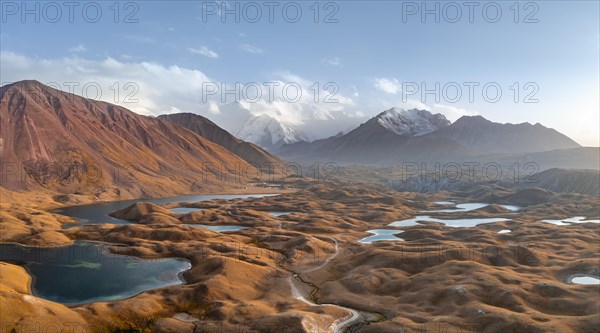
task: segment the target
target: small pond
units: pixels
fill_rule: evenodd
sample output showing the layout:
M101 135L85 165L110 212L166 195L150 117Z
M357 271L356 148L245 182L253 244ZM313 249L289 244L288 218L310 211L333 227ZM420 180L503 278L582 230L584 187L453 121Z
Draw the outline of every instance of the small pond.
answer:
M561 220L556 220L550 219L542 220L542 222L548 223L560 226L567 226L579 223L600 223L600 220L586 220L585 217L581 216L577 216L573 217Z
M273 211L269 211L271 212L267 212L270 214L277 217L290 214L295 212L287 211L281 212Z
M590 275L579 274L577 275L573 275L569 280L570 283L584 285L596 285L600 284L600 280L598 277Z
M483 208L488 206L491 204L481 203L464 203L462 204L456 204L454 207L450 208L436 210L432 210L422 211L427 213L436 212L466 212L475 210ZM523 207L511 205L498 205L512 212L514 212L519 210ZM445 205L455 205L451 202L435 202L436 204Z
M499 222L508 221L508 219L502 218L478 218L456 219L444 219L434 218L430 216L416 216L415 218L399 221L393 222L388 226L401 227L414 226L419 225L418 221L424 221L441 223L449 227L474 227L480 224L492 223Z
M366 231L374 235L363 238L358 241L359 243L370 244L377 241L403 241L405 240L394 235L403 233L403 230L381 229L374 229Z

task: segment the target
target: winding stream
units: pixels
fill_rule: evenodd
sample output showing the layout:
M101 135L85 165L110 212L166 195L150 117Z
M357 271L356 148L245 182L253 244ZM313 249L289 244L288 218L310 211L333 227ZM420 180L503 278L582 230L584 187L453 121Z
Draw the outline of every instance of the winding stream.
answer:
M301 273L296 272L283 266L283 263L289 258L285 257L278 263L279 267L291 273L287 280L291 290L292 296L296 299L310 306L327 307L333 307L348 312L348 315L334 321L328 328L331 333L341 333L352 326L368 320L358 310L334 304L326 303L316 303L306 298L296 285L294 281L296 280L303 284L310 286L313 290L310 295L314 300L314 294L318 291L317 287L301 279L300 274L305 274L319 270L327 266L339 253L339 244L337 240L333 238L328 238L334 243L335 249L333 254L327 258L319 265L309 269L305 270Z

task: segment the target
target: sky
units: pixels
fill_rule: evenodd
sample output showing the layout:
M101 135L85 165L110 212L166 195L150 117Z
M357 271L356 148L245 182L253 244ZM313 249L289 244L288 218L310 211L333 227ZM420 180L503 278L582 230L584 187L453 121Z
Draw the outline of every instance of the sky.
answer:
M82 2L73 7L70 2L1 1L0 81L4 84L25 79L33 79L84 96L120 104L138 113L150 115L178 112L192 112L205 115L232 132L244 122L234 105L241 105L255 115L266 114L284 123L302 128L314 139L346 131L390 107L419 108L441 113L453 121L464 115L479 115L496 122L539 123L558 130L584 146L600 146L600 88L600 10L598 1L479 2L363 1L290 1L286 2L220 1L160 1Z

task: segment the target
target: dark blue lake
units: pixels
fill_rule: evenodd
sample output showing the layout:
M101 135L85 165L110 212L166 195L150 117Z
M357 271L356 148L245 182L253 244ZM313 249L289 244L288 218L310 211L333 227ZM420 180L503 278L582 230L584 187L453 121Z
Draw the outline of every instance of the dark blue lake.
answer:
M91 303L101 301L115 301L128 298L147 290L184 283L181 273L192 267L187 260L174 258L155 259L149 260L111 253L107 244L102 243L78 241L71 245L59 247L29 247L16 244L0 244L0 260L23 266L33 278L31 287L33 295L49 300L70 305Z

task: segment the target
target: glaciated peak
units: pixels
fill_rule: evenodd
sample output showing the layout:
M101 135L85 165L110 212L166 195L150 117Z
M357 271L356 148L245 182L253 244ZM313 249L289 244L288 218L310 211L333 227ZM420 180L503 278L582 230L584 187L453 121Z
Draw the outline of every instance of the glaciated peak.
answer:
M418 136L433 132L440 128L450 125L450 122L441 114L433 114L428 111L415 109L407 110L395 107L385 111L378 115L377 118L378 123L388 130L398 135L405 135Z
M306 141L306 137L292 128L281 123L275 119L267 115L261 115L259 116L252 116L243 124L236 136L242 140L252 142L264 148L269 149L277 148L284 144L294 143L301 141Z

